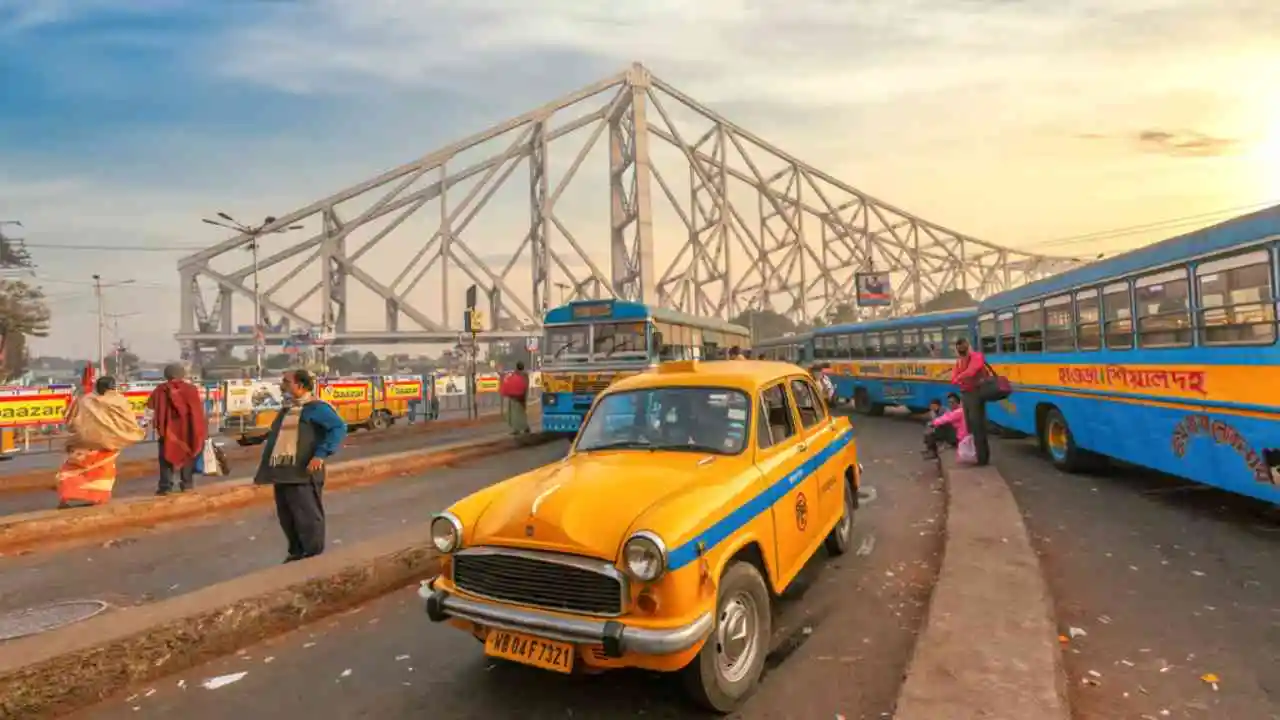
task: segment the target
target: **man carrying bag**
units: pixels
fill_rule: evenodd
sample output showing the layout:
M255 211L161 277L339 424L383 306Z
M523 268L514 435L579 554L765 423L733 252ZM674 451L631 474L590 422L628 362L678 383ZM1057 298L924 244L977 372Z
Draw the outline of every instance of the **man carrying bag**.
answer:
M982 466L988 465L990 451L987 433L985 403L1004 400L1011 394L1011 387L1006 379L995 374L982 353L971 349L967 339L960 338L955 341L957 361L952 374L952 383L960 389L965 423L973 438L977 465Z

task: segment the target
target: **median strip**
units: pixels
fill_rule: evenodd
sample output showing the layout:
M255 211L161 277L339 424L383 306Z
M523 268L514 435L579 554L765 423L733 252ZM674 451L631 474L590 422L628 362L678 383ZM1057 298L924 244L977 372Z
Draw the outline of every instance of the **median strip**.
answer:
M191 492L161 497L120 500L106 505L80 509L44 511L0 517L0 553L9 553L46 545L52 541L62 542L120 532L124 530L225 512L273 500L270 485L255 485L249 477L205 485ZM333 491L369 485L394 477L419 473L429 468L491 455L497 452L539 444L550 439L541 435L516 437L501 435L453 444L333 463L328 469L326 489Z
M305 561L274 567L161 602L111 611L74 625L0 645L0 717L26 720L47 717L87 707L135 684L153 681L392 592L438 572L438 555L428 542L429 526L424 524Z
M918 642L898 699L894 720L933 720L937 718L1035 718L1039 720L1067 720L1069 716L1065 679L1048 590L1018 507L1007 484L994 467L957 467L949 461L942 463L948 494L945 549L941 570L930 603L926 625Z
M495 424L502 419L496 413L474 418L463 418L427 421L419 425L409 426L401 430L394 428L349 435L347 442L349 446L365 445L402 439L415 433L428 434L433 431L447 430ZM55 486L58 467L50 466L0 476L0 494L52 490ZM117 464L117 482L155 477L158 468L156 458L121 460ZM261 455L261 446L235 447L227 447L228 459L240 461L252 459ZM228 442L235 442L231 437L225 437Z

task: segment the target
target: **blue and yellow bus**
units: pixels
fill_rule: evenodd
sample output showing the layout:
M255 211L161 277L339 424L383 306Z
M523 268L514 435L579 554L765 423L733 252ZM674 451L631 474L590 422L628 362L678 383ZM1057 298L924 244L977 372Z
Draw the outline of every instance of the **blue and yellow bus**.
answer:
M619 300L595 300L574 302L549 310L544 319L543 364L541 368L542 388L542 431L552 433L576 433L596 395L617 379L636 374L665 361L724 359L732 347L749 348L750 332L747 328L716 319L701 318L636 302Z
M1065 471L1081 470L1109 457L1273 503L1280 503L1280 358L1277 342L1276 287L1280 284L1280 205L1072 270L987 299L979 305L978 345L993 366L1015 385L1008 400L987 406L991 423L1035 437L1050 460Z
M813 361L813 332L808 332L788 334L780 337L755 342L752 351L752 357L756 359L787 362L807 368Z
M977 308L969 308L819 328L813 332L813 355L816 362L827 365L839 400L852 401L857 412L880 416L888 406L903 406L916 413L925 411L932 400L944 401L947 394L955 391L950 382L950 374L955 362L954 343L960 337L973 339Z

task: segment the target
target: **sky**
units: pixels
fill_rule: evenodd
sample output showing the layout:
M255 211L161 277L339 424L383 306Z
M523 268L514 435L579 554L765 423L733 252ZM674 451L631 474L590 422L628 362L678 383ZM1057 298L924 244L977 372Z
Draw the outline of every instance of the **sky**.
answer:
M23 222L0 230L26 240L55 314L52 334L34 343L36 352L82 357L97 353L97 317L91 275L102 277L108 342L118 336L146 359L176 357L179 257L229 237L199 220L222 210L247 221L282 215L640 62L671 85L800 159L876 197L966 235L1033 252L1069 256L1118 251L1280 201L1280 4L1270 0L787 0L718 0L596 4L565 0L0 0L0 219ZM594 259L608 263L608 213L599 164L588 162L596 175L565 194L560 211ZM484 210L469 241L500 266L528 226L527 183L522 193ZM393 277L430 232L419 229L365 259L375 276ZM385 309L368 296L351 305L351 326L376 327ZM660 256L679 244L655 219ZM253 314L240 302L235 322L248 325ZM556 157L562 168L572 159L572 147ZM291 242L278 236L264 253ZM421 304L440 312L439 298Z

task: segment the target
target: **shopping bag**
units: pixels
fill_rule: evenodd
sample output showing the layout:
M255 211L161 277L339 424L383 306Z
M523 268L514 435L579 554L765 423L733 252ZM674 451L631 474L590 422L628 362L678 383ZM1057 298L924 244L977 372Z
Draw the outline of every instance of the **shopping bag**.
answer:
M957 462L964 464L976 464L977 460L976 453L976 446L973 435L967 435L957 444Z
M215 476L220 474L220 466L212 439L206 439L202 452L197 460L195 472L208 476Z

